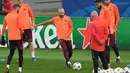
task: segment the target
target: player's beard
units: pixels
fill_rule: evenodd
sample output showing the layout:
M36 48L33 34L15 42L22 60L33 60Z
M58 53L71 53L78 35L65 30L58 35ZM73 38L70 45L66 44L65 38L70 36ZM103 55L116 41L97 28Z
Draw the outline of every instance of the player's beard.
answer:
M101 10L102 6L101 4L100 7L97 8L100 10Z
M19 13L19 11L16 12Z
M60 18L63 18L65 16L63 15L59 15Z
M111 3L106 3L106 7L107 6Z

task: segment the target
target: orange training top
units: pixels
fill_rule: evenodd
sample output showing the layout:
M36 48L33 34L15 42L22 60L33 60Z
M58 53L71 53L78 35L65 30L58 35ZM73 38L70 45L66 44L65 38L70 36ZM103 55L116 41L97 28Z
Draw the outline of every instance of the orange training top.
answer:
M107 7L109 9L111 13L111 20L110 29L111 33L115 32L115 31L118 27L118 22L119 24L120 17L119 13L118 8L115 4L110 3Z
M39 25L38 26L47 24L54 23L55 25L56 26L58 39L71 40L71 36L70 36L73 30L73 25L71 20L70 17L65 15L63 18L61 18L58 16L55 17L50 20L47 21L42 23ZM67 37L68 34L69 37Z
M21 25L23 25L23 29L30 29L32 25L33 27L34 25L34 17L31 7L27 4L21 4L21 8L19 14L19 18L18 18ZM31 21L30 19L31 17Z
M101 20L102 20L106 23L104 24L107 24L107 28L110 24L111 22L111 13L107 7L105 6L103 6L100 12L100 16L99 16Z
M8 14L5 16L2 30L2 35L3 37L6 29L6 25L7 26L8 32L8 39L11 40L20 40L21 39L21 35L23 31L22 32L22 28L17 22L17 18L18 14L14 11L12 11L12 12Z

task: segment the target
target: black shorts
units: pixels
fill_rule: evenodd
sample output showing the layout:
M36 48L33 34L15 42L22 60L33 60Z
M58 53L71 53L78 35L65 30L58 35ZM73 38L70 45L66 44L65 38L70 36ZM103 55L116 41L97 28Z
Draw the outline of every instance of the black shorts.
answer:
M109 34L106 44L106 46L114 46L116 43L116 34L115 33L113 34Z
M64 50L67 49L68 51L72 49L72 45L71 40L66 40L60 39L59 41L59 45L60 44L62 49Z
M26 37L27 42L32 42L32 30L30 29L26 29L25 28L24 33Z
M23 50L23 47L22 40L9 40L10 49L13 49L18 48L18 50Z

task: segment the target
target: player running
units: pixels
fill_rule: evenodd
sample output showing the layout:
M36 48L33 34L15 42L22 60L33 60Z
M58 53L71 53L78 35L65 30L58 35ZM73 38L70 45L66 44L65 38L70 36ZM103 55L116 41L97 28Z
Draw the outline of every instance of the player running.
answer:
M99 56L102 62L103 69L107 70L108 68L108 63L105 56L105 43L107 39L108 35L108 30L105 23L104 24L104 20L103 22L98 16L98 13L96 11L92 11L94 12L91 12L92 23L91 24L92 28L91 33L92 35L90 43L90 47L92 52L92 56L94 67L94 73L98 73L98 58Z
M20 19L19 17L19 22L21 22L20 25L23 25L24 33L24 34L27 38L27 43L28 41L30 49L32 56L32 60L35 61L36 61L35 54L35 50L34 45L32 39L32 32L34 25L34 17L31 7L27 4L23 3L23 0L18 0L19 5L20 3L21 8L19 13ZM30 21L31 18L31 23Z
M35 26L36 27L48 24L54 23L56 27L57 31L58 40L62 48L65 60L66 60L66 65L70 68L72 68L71 61L70 63L70 59L72 56L72 49L71 38L71 34L73 30L73 25L71 20L69 16L65 15L65 12L63 8L59 9L58 13L59 11L59 16L54 17L50 20L46 21Z
M101 20L103 20L105 22L106 26L109 30L109 34L110 34L110 30L109 27L110 29L111 17L111 13L107 7L103 5L102 0L95 0L96 7L100 10L100 16L99 16ZM107 46L110 44L106 43L105 51L106 55L105 53L108 63L109 68L110 66L110 58L109 60L110 57L109 52L110 52L108 48L107 50ZM107 41L108 43L109 41L109 37Z
M117 58L116 59L116 63L119 64L120 62L120 57L118 49L116 43L116 31L118 27L118 24L120 20L120 16L119 13L118 8L115 4L111 3L111 0L105 0L106 6L110 11L111 13L111 20L112 18L111 23L109 29L110 27L110 32L109 36L110 34L109 39L109 46L108 44L107 48L109 51L110 53L110 49L108 48L112 47L115 53Z
M23 57L23 47L22 42L21 38L22 40L21 36L23 32L22 28L18 23L17 19L19 10L20 10L20 5L16 4L13 6L13 8L14 10L10 13L6 15L4 21L2 31L2 40L1 45L5 45L5 43L4 34L6 30L6 25L8 28L8 36L10 47L10 54L9 52L6 68L5 73L9 73L10 65L11 62L14 54L15 52L16 46L18 48L19 58L19 68L18 73L22 73L22 69ZM15 36L14 34L15 32Z

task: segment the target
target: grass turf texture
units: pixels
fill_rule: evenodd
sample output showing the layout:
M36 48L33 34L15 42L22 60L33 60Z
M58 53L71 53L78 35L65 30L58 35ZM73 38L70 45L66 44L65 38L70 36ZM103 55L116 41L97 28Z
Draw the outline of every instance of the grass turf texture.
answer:
M63 56L62 51L58 49L48 50L50 49L36 49L36 54L37 60L36 62L32 62L31 57L30 51L27 49L25 49L24 52L24 58L23 69L23 73L91 73L93 68L93 64L91 58L91 54L90 50L74 50L73 52L73 56L71 60L73 64L75 62L80 62L82 65L82 69L80 71L76 71L72 69L68 69L65 65L65 62ZM120 67L124 68L128 63L130 63L129 53L130 51L120 51L121 57L122 61L121 59L121 64L116 64L115 61L115 55L113 51L111 53L111 62L112 68ZM18 55L17 55L18 53L16 49L16 51L10 67L11 69L10 68L10 73L18 73L18 64L17 59ZM7 60L8 52L9 54L9 49L5 48L0 48L0 58L3 58ZM4 72L6 65L6 61L4 62L0 62L0 73L4 73ZM100 62L99 64L101 64Z

